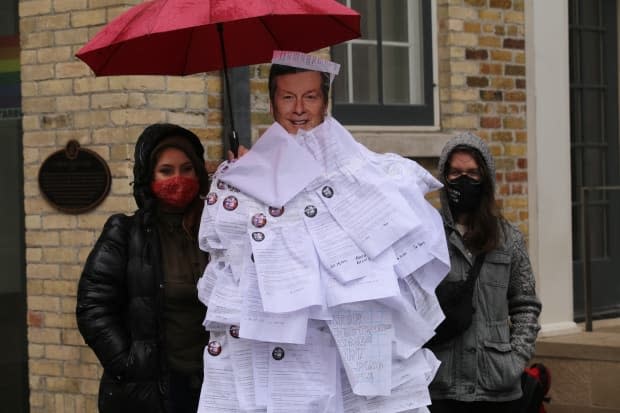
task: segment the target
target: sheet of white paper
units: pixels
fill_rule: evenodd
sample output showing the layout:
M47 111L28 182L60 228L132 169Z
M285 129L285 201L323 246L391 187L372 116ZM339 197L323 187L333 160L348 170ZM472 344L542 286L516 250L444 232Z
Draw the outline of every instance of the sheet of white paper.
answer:
M232 278L237 284L240 282L241 277L244 272L245 258L250 257L252 252L249 240L247 238L240 244L232 246L224 251L224 260L230 267Z
M205 201L201 217L198 240L200 249L208 252L214 249L220 249L223 247L220 239L215 229L215 221L219 209L218 196L217 192L210 192Z
M365 169L358 169L354 174L335 174L331 176L327 184L321 188L317 189L317 193L328 208L331 214L354 241L370 258L374 258L384 251L402 237L421 225L419 218L409 207L400 193L391 185L386 184L387 178L380 179L379 174L374 175ZM355 205L355 214L351 213L351 205Z
M268 390L269 361L272 344L255 341L252 347L254 390L255 398L257 406L266 407L269 399Z
M405 277L423 265L435 258L429 251L429 247L430 237L423 227L407 234L395 243L392 247L398 260L397 264L394 266L395 270L400 277Z
M410 233L394 245L395 253L400 257L395 269L400 277L405 277L424 265L429 267L424 271L420 271L417 275L418 283L428 292L434 292L436 287L447 274L450 268L450 261L442 218L438 211L425 199L420 191L415 191L415 185L401 189L409 204L418 211L423 220L423 230L421 234Z
M234 281L229 267L225 267L225 271L219 273L214 287L209 300L207 312L205 320L211 322L223 324L234 324L239 325L240 319L240 310L242 301L239 287Z
M344 380L342 380L344 407L344 413L401 413L405 412L410 413L431 404L430 396L426 386L422 386L416 383L411 384L407 383L395 388L390 396L380 396L368 398L354 394L349 384Z
M321 124L309 131L303 130L299 130L294 139L312 155L325 171L332 171L347 163L358 161L361 157L359 153L359 149L356 145L357 143L347 130L340 125L334 118L328 116Z
M221 178L226 182L238 188L243 192L270 206L279 207L284 205L306 187L308 183L322 174L322 169L311 154L301 147L283 127L276 122L261 136L248 153L233 163L221 174Z
M278 360L272 356L269 360L268 394L269 393L268 409L269 413L288 413L292 412L301 413L337 413L342 411L342 406L334 406L335 392L337 388L337 350L328 334L315 329L308 329L307 344L301 345L288 344L279 346L275 345L271 347L273 352L277 347L282 350L283 357Z
M234 377L236 393L241 410L255 410L260 407L256 404L252 348L256 342L239 338L235 339L229 335L227 339L228 346L230 347L230 352L232 364L232 373Z
M393 322L395 327L394 348L394 357L401 359L406 359L416 352L435 334L434 330L435 326L431 324L417 312L414 302L413 294L411 292L405 281L399 279L399 285L401 293L399 296L389 298L381 300L380 302L392 309Z
M308 318L310 319L317 320L322 320L324 321L333 319L331 312L327 306L327 304L325 304L321 306L314 306L310 307L310 310Z
M418 285L428 293L430 294L434 294L437 287L442 280L446 277L451 267L438 258L435 258L408 276L416 279Z
M323 265L341 284L364 277L373 271L367 255L360 249L334 219L321 201L315 197L315 201L305 207L305 225L313 239L319 257Z
M369 271L365 277L342 284L337 280L325 269L321 269L321 276L323 277L324 289L329 307L335 306L346 303L380 299L399 295L398 278L393 269L393 265L396 260L392 250L388 248L384 253L372 260L365 256L359 258L366 261L366 267Z
M247 229L249 218L249 211L250 203L247 196L237 192L227 191L221 195L218 201L218 211L214 226L223 248L228 248L233 244L238 244L243 242L247 236Z
M206 266L202 277L198 280L197 285L197 294L200 301L206 306L208 306L211 295L218 277L218 272L222 272L225 267L225 263L222 261L212 259Z
M305 308L297 311L286 313L269 313L264 311L258 285L255 267L251 262L246 262L245 271L240 283L242 299L240 330L240 337L268 342L304 344L306 338L309 310Z
M335 341L350 384L355 394L367 396L389 395L391 390L392 342L394 335L391 310L377 303L366 302L362 303L347 304L332 308L333 320L327 322Z
M440 363L430 349L422 348L406 360L394 360L392 375L392 381L393 387L397 387L406 383L412 384L416 383L422 386L428 386L434 377L439 367Z
M290 312L315 305L322 305L320 270L318 260L313 246L307 233L301 228L289 228L277 227L259 233L263 234L258 239L253 233L252 248L258 276L258 281L264 311L276 313Z
M367 158L384 170L393 182L402 189L403 193L413 190L420 191L422 195L440 189L442 185L430 172L414 161L393 153L388 153L382 154L371 152L364 148L366 151Z
M221 352L216 356L211 355L205 346L204 355L204 377L199 402L198 413L243 413L240 409L235 389L234 378L232 372L232 362L230 354L230 350L227 346L225 335L212 335L211 341L216 341L220 344Z
M420 316L427 321L428 325L434 329L446 318L441 308L438 300L434 292L429 292L420 286L415 277L415 272L404 279L412 294L416 311ZM426 267L422 267L417 271L422 271Z

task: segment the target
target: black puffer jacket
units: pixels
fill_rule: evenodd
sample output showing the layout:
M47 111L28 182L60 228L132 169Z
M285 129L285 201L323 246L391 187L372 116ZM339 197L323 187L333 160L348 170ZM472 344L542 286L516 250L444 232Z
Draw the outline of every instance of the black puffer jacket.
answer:
M99 394L99 410L104 413L141 412L154 413L165 412L165 401L167 390L166 358L162 347L164 331L161 327L163 302L164 275L162 269L160 246L154 215L155 201L149 187L152 171L150 163L150 153L163 138L174 135L187 137L196 149L196 154L203 158L203 148L195 134L175 125L159 124L147 128L140 137L136 146L134 172L134 195L140 208L133 216L118 214L109 218L85 265L79 282L76 312L78 327L87 344L92 348L104 368ZM208 179L205 171L199 167L198 173L201 184L201 194L208 186Z

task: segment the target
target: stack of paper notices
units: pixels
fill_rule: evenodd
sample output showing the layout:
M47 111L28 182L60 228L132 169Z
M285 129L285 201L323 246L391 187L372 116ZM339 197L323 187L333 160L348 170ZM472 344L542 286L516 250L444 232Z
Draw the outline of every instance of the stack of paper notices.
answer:
M318 413L356 412L360 413L425 412L430 402L428 387L440 363L430 351L422 347L444 317L433 291L449 270L449 259L441 217L424 198L425 193L440 188L440 183L416 163L393 154L374 154L361 145L332 117L314 129L291 136L277 123L271 126L247 155L232 163L223 163L217 171L203 211L199 240L201 248L212 254L210 262L198 284L199 297L208 307L204 325L211 333L211 340L204 353L204 378L199 412L299 412Z

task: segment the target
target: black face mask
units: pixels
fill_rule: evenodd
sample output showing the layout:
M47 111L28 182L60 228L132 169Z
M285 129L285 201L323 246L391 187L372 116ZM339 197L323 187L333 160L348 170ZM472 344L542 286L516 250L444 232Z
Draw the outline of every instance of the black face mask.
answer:
M448 182L446 187L450 209L454 214L467 213L473 211L479 206L481 197L482 187L481 183L465 175L463 175L456 179Z

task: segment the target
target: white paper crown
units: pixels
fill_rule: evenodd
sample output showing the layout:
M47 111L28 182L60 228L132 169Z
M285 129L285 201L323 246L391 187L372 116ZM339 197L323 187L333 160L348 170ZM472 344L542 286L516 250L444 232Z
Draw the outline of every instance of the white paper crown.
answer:
M331 83L340 70L340 64L320 58L316 56L300 52L275 50L273 53L272 64L276 64L322 72L329 73L330 77L330 83Z

